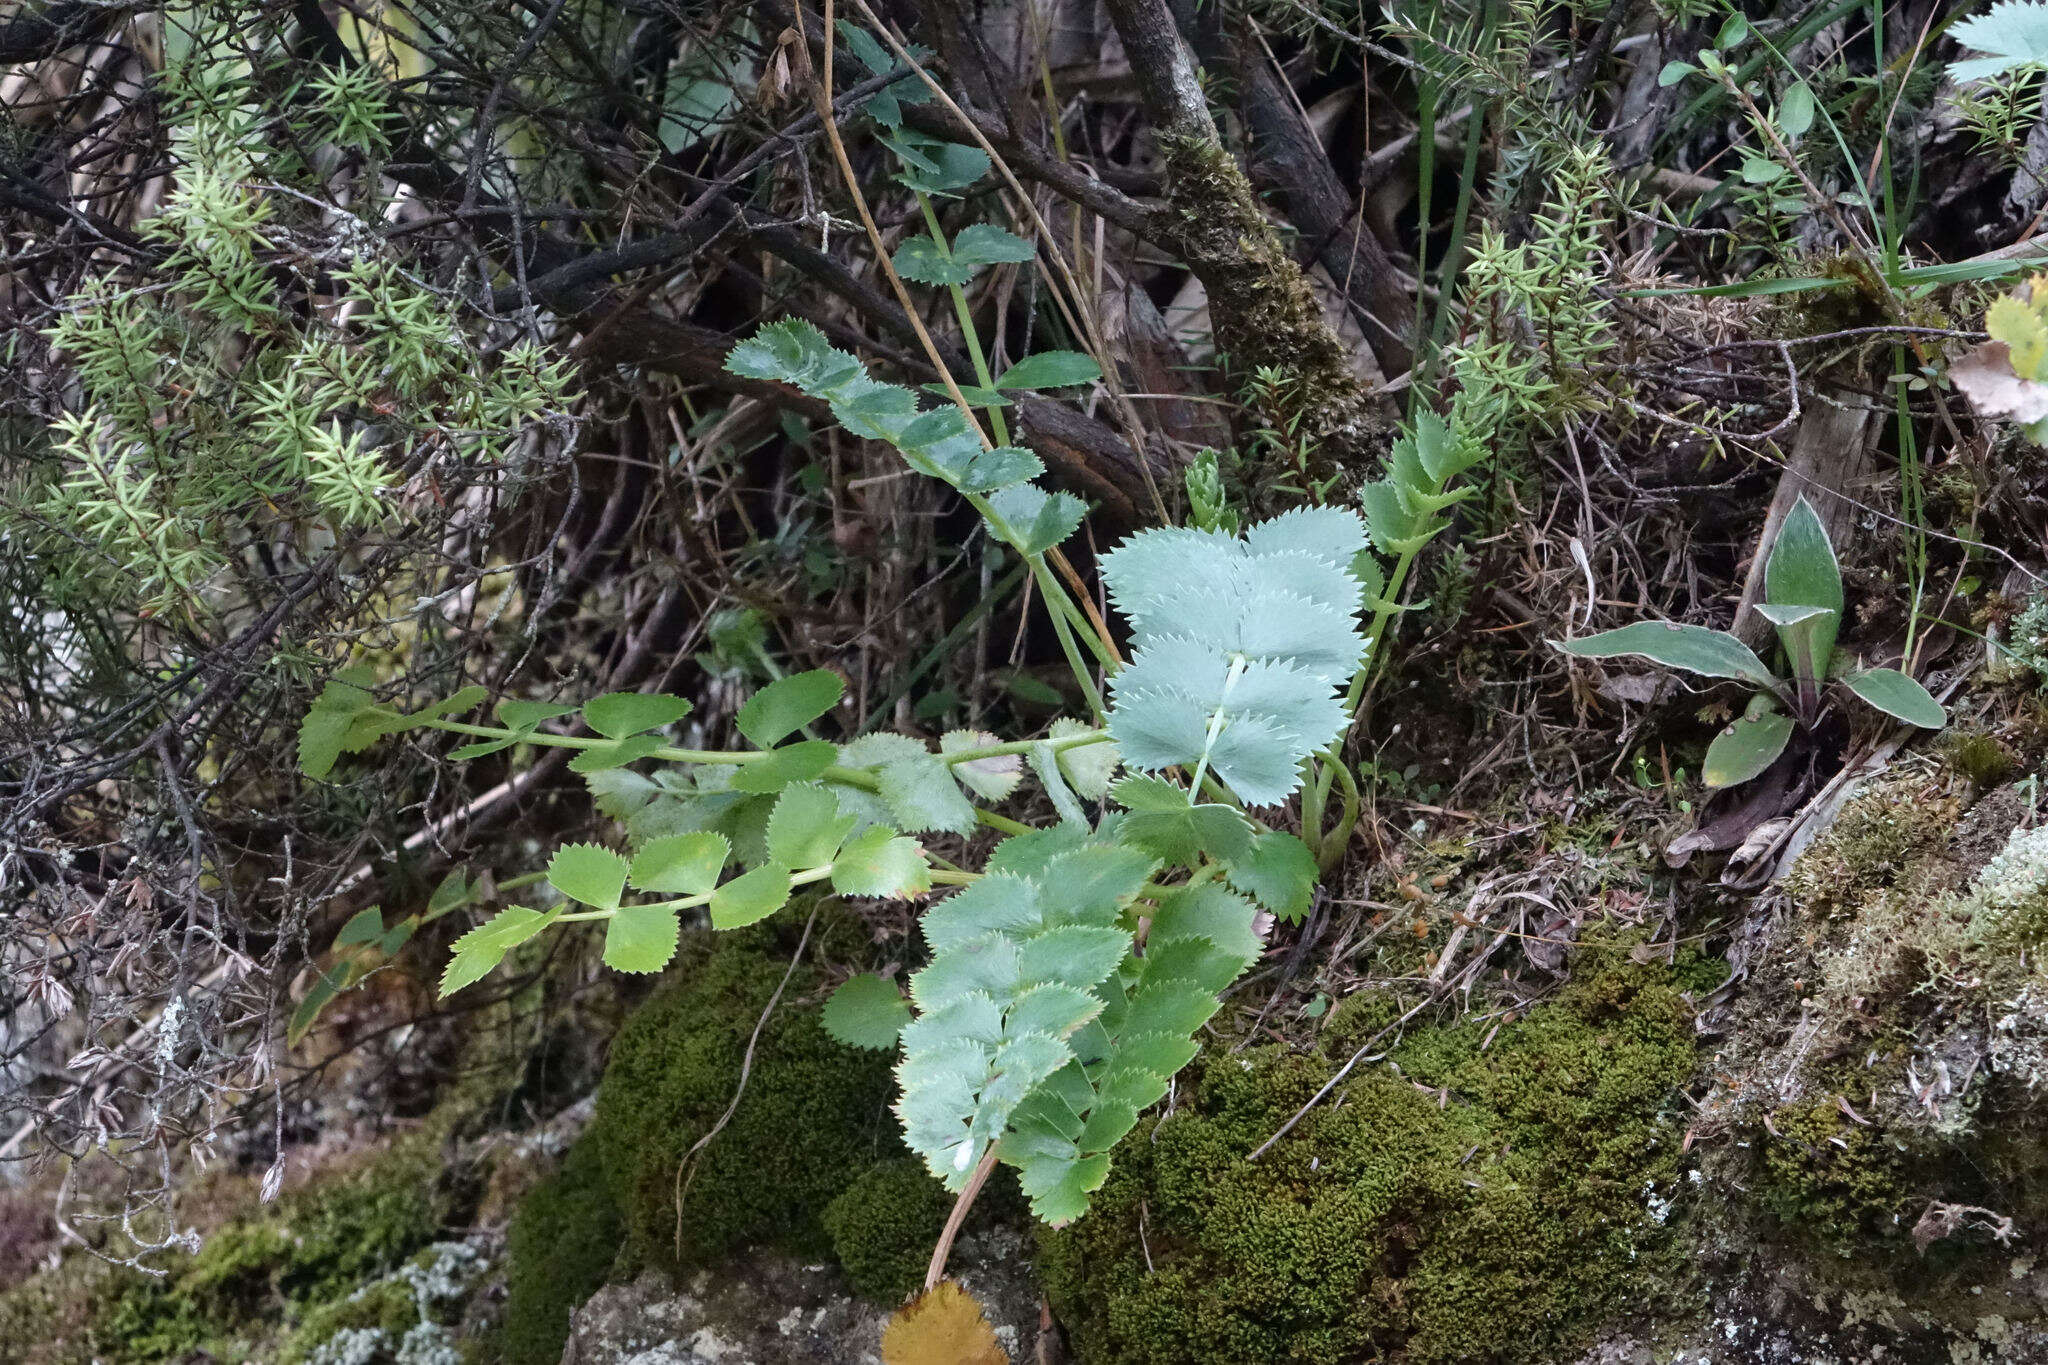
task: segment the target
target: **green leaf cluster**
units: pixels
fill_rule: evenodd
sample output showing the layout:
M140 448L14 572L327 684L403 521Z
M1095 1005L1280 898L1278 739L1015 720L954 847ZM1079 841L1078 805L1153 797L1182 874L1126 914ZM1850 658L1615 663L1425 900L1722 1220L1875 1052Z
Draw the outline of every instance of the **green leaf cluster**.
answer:
M1710 788L1736 785L1761 775L1783 753L1797 729L1818 722L1824 686L1838 680L1847 693L1897 720L1931 730L1944 727L1946 710L1913 677L1893 668L1864 668L1837 657L1836 640L1845 601L1839 564L1824 525L1808 500L1802 495L1786 514L1766 562L1764 601L1755 608L1774 626L1790 676L1781 678L1750 648L1729 632L1672 622L1646 621L1555 645L1565 653L1584 658L1642 657L1709 678L1738 680L1760 689L1745 714L1724 728L1710 744L1701 772Z
M1248 805L1276 805L1299 787L1301 761L1339 737L1347 719L1337 693L1356 671L1365 647L1356 617L1367 590L1355 571L1367 547L1367 524L1347 509L1300 508L1249 528L1242 536L1185 528L1147 529L1105 555L1100 568L1112 600L1132 626L1132 659L1113 679L1114 700L1106 721L1127 765L1149 773L1179 766L1212 773Z

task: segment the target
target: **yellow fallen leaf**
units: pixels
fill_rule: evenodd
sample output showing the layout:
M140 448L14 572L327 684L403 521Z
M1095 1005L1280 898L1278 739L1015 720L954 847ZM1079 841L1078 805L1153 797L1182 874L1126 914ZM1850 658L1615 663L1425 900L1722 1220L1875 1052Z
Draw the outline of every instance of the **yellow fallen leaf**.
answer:
M881 1350L886 1365L1009 1365L1009 1357L999 1344L977 1300L956 1283L947 1280L907 1304L893 1316L883 1332Z

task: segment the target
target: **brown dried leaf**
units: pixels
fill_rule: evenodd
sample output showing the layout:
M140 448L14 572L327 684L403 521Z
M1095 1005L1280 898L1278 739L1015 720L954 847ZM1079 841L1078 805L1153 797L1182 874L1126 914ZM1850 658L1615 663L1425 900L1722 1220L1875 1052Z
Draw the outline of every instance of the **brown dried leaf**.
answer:
M884 1331L880 1347L886 1365L1009 1365L1009 1355L1002 1349L978 1301L956 1283L947 1280L907 1304L893 1316Z
M1950 366L1949 377L1970 401L1980 417L2030 424L2048 419L2048 385L2021 378L2014 371L2006 342L1990 341L1980 345Z

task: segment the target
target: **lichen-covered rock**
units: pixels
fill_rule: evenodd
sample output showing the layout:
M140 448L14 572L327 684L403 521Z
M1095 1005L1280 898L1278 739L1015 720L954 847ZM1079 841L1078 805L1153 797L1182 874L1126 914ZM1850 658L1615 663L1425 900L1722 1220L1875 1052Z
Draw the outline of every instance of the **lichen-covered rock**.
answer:
M852 1292L844 1277L830 1265L807 1264L776 1251L754 1250L690 1274L680 1288L666 1275L650 1271L627 1283L608 1285L575 1312L572 1335L560 1359L579 1365L882 1365L878 1345L891 1310ZM1041 1330L1038 1288L1032 1276L1026 1240L1013 1230L999 1228L962 1238L948 1268L982 1306L1012 1361L1062 1365L1069 1359L1054 1330Z
M1669 1242L1664 1224L1680 1188L1678 1093L1695 1063L1690 1010L1665 965L1636 966L1615 950L1587 950L1563 992L1519 1022L1474 1022L1416 1029L1384 1063L1357 1072L1254 1163L1246 1159L1308 1101L1339 1063L1333 1057L1268 1050L1208 1056L1182 1106L1134 1133L1087 1217L1042 1239L1042 1265L1053 1302L1087 1365L1154 1365L1286 1360L1327 1365L1393 1356L1412 1362L1550 1361L1609 1314L1636 1305Z

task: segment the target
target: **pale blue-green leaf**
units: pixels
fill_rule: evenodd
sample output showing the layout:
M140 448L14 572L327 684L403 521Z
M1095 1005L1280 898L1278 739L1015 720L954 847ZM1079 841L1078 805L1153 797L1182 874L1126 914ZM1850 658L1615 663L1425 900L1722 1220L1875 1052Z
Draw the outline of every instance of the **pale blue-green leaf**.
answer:
M1574 640L1552 642L1559 650L1577 657L1600 658L1638 656L1709 677L1739 679L1767 688L1775 687L1777 681L1752 650L1731 634L1702 627L1662 621L1645 621Z
M1842 681L1861 700L1898 719L1922 728L1939 729L1947 724L1947 712L1922 685L1904 673L1894 669L1878 668L1851 674Z
M1045 922L1038 881L1015 874L993 871L928 908L919 926L928 948L935 958L962 946L996 933L1019 938L1041 931Z
M830 1036L849 1046L879 1051L894 1050L904 1025L910 1021L909 1006L893 982L881 976L864 974L852 977L833 992L821 1009L821 1023Z
M1058 763L1072 789L1082 798L1099 801L1104 797L1121 763L1120 749L1113 740L1106 739L1092 744L1068 746L1058 750ZM1052 722L1048 737L1056 741L1091 733L1092 727L1070 717L1062 717Z
M965 834L975 826L975 810L960 790L948 765L935 755L922 754L885 762L876 773L883 798L889 806L896 828L906 833L937 831Z

